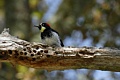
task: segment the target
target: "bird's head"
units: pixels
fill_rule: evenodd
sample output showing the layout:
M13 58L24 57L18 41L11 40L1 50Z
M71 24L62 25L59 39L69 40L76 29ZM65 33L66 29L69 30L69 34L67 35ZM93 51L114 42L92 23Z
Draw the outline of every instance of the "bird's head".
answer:
M43 31L51 29L49 24L47 23L40 23L39 26L34 26L37 27L38 27L40 31L41 32L45 32Z

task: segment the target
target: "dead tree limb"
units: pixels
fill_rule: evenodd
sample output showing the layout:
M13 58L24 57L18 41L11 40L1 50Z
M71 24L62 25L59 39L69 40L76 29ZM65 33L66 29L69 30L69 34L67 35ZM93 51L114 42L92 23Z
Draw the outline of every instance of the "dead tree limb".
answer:
M90 47L86 47L78 48L68 47L54 48L47 45L46 45L39 43L34 43L36 42L31 43L24 40L22 40L10 35L8 29L5 29L0 35L0 62L9 62L15 65L17 64L24 65L24 66L36 68L50 70L56 70L73 69L79 69L83 68L92 69L104 70L115 71L120 71L120 50L118 49L102 48Z

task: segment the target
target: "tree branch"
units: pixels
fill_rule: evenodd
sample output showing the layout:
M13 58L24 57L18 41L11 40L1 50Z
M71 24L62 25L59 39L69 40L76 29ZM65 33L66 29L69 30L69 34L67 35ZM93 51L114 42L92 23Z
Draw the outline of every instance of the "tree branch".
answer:
M10 35L8 29L4 29L4 30L0 35L0 62L9 62L15 65L16 64L18 64L30 67L42 69L51 70L56 70L73 69L78 69L82 68L93 69L105 70L114 71L120 71L120 50L118 49L103 48L89 47L73 48L75 47L68 47L54 48L47 45L46 45L39 43L34 42L32 43L28 42L24 40L19 39L16 37Z

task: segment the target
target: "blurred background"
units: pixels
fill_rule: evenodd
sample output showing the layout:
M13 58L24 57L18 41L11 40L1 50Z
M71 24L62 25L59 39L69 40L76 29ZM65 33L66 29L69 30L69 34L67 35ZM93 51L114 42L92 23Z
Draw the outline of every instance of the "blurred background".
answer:
M2 32L4 28L9 28L10 30L10 34L12 35L31 42L39 42L39 30L33 27L33 25L39 25L40 22L46 22L50 24L52 28L58 31L65 45L65 46L69 46L80 47L85 46L106 47L114 47L119 48L120 46L120 0L0 0L0 32ZM41 70L27 67L19 65L13 66L9 63L1 63L0 66L0 80L120 80L120 73L118 72L104 71L97 70L83 69L78 69L74 70L74 69L60 71L56 70L56 71L49 72L45 70Z

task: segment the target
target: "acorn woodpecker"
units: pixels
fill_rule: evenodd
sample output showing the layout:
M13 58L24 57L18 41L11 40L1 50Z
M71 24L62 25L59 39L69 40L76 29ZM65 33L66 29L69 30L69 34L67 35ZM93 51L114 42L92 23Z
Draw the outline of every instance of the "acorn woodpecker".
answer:
M60 38L59 33L53 29L52 29L48 23L40 23L39 26L34 25L36 26L34 27L38 27L40 31L40 34L41 42L48 45L55 47L63 47L64 45L61 39Z

